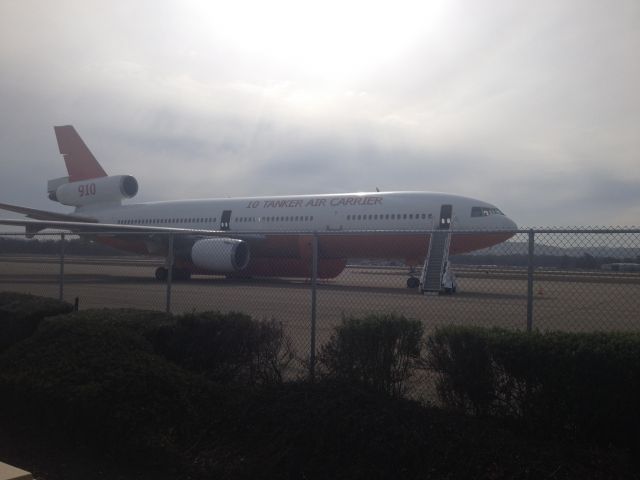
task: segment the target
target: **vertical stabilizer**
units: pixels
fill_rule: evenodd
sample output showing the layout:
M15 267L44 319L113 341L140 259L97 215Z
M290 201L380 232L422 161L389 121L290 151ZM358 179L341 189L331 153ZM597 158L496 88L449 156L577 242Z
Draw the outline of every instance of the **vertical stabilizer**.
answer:
M69 125L65 126L54 126L54 129L58 144L60 153L63 155L69 176L69 181L72 182L102 177L108 176L106 173L78 134L73 126Z

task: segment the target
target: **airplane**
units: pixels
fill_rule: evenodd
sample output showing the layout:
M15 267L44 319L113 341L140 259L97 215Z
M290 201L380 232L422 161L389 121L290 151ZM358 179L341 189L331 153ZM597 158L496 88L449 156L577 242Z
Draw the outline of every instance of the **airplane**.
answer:
M138 194L138 181L131 175L108 175L72 126L54 126L59 150L65 160L68 176L48 181L48 195L51 200L75 208L71 213L59 213L2 203L0 209L23 214L28 218L0 219L0 224L25 227L25 234L30 237L45 229L58 229L72 232L125 251L169 258L169 237L174 238L172 278L186 280L193 274L225 275L232 277L311 277L312 239L316 235L318 248L317 277L334 278L344 270L348 259L401 259L410 269L407 287L418 288L419 282L411 272L425 261L432 231L451 230L450 254L460 254L492 246L511 238L517 229L516 224L494 205L474 198L446 193L414 191L370 192L183 200L140 203L122 203ZM167 280L169 263L157 268L155 274L157 280Z

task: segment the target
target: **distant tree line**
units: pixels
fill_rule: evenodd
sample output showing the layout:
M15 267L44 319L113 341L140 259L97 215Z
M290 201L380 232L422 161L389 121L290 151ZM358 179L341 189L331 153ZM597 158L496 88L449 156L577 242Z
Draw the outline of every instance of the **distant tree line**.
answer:
M538 267L544 267L564 269L599 269L603 264L616 263L640 263L640 255L633 258L623 258L607 256L608 257L596 257L588 253L584 253L580 256L558 255L535 255L535 265ZM522 254L514 254L512 255L453 255L450 257L452 264L465 265L482 265L515 266L526 267L528 264L528 255Z

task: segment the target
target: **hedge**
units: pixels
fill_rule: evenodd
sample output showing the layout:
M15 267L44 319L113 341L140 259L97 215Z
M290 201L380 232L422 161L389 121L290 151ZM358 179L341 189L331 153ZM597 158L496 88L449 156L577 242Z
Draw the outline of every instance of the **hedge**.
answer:
M185 369L206 375L210 380L224 384L231 383L247 385L265 384L282 382L285 372L294 358L294 354L289 338L285 335L282 324L273 320L256 320L245 314L234 312L224 314L219 312L204 312L196 314L189 314L178 317L174 323L159 326L149 336L157 353Z
M154 353L153 345L144 337L146 329L156 323L166 321L166 316L152 312L106 310L81 312L64 317L45 320L32 336L0 355L0 413L4 421L17 421L48 432L63 432L66 437L80 443L119 450L127 456L155 453L165 456L179 452L186 444L206 431L208 414L211 408L224 409L224 397L216 387L202 377L183 370Z
M266 338L265 345L278 345L280 328L272 322L257 322L244 315L212 313L175 318L162 313L128 310L94 310L58 316L43 321L34 334L0 354L0 425L18 425L19 430L31 426L32 437L45 438L49 432L68 437L72 443L86 445L98 455L112 456L126 477L129 463L159 465L176 472L175 478L471 478L621 478L631 472L628 463L605 451L568 443L530 441L492 422L461 416L363 388L359 380L311 382L261 384L259 388L221 386L209 380L221 365L234 365L233 356L265 349L247 349L236 344L222 363L209 356L208 341L217 338L217 346L237 340L241 332L258 335L246 345L260 344L254 339ZM389 379L405 379L420 354L422 330L419 322L392 316L353 320L353 330L339 330L354 342L335 343L353 347L365 356L347 355L349 349L338 349L348 372L360 371L350 367L366 364L365 359L385 368L369 370L397 389ZM186 347L164 350L174 333L184 340ZM230 376L230 383L247 380L246 369L240 376ZM364 345L353 337L357 331L366 332ZM183 354L170 361L169 351ZM250 360L275 357L248 355Z
M420 359L422 348L423 323L417 320L412 320L393 314L371 314L362 318L352 317L343 318L342 324L338 325L330 339L321 349L318 359L322 375L326 378L359 383L394 396L401 396L407 388L407 383L413 372L413 368Z
M428 365L439 374L437 389L443 403L450 407L479 415L490 415L515 420L529 431L572 439L586 439L604 444L611 443L637 448L640 417L640 333L605 332L583 333L551 332L524 332L456 326L438 329L428 340Z
M74 309L72 305L55 299L14 292L0 292L0 353L14 344L32 335L44 318L70 312Z

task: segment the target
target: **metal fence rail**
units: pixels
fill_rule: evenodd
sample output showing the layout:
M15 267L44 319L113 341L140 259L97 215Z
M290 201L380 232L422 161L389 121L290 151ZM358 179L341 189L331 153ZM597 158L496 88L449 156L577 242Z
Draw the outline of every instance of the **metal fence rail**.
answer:
M77 298L81 309L112 307L143 308L179 313L206 310L243 311L257 318L274 318L282 322L299 356L307 360L313 376L316 352L345 316L360 316L370 313L394 313L422 320L428 333L440 325L453 323L523 329L582 331L607 330L639 330L640 320L640 229L535 229L515 231L509 240L487 249L454 255L449 258L459 285L454 295L422 295L418 290L405 287L409 272L402 258L381 260L344 257L347 266L334 278L323 278L338 264L336 258L326 258L327 244L347 237L355 242L373 232L321 232L300 236L295 231L282 234L278 255L268 264L274 277L243 278L242 271L229 276L194 275L190 280L182 280L170 270L165 282L154 279L156 266L178 265L184 256L185 237L172 233L163 240L169 247L164 256L148 257L119 254L85 245L72 234L40 234L30 241L23 240L24 233L4 234L0 238L0 291L18 291L60 298L72 302ZM308 268L308 275L291 278L293 262L296 268ZM479 233L455 231L458 238ZM375 232L376 235L393 235L397 232ZM424 231L425 245L431 232ZM249 232L258 239L261 232Z

